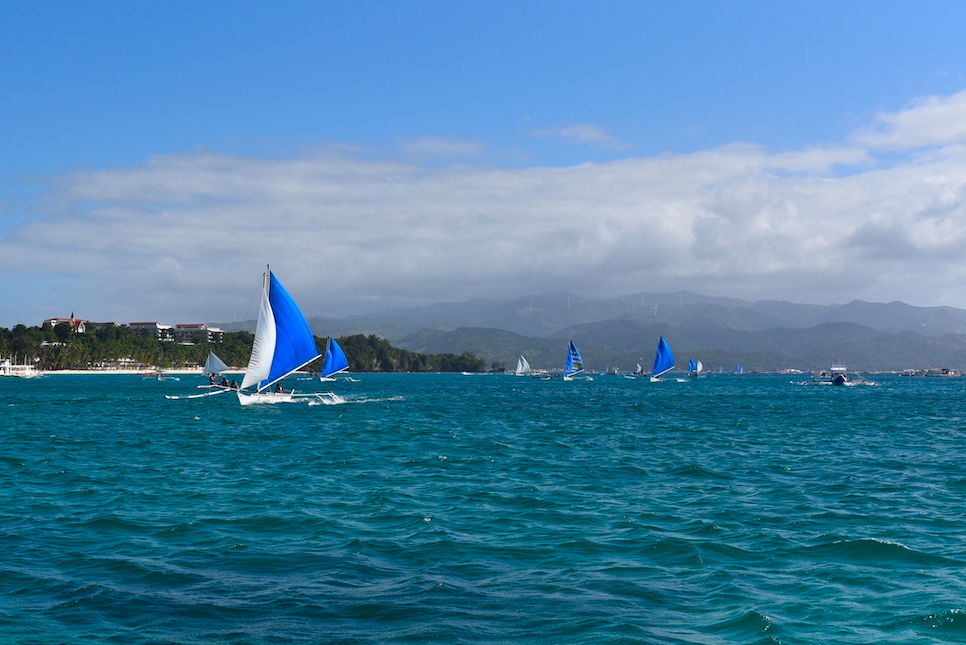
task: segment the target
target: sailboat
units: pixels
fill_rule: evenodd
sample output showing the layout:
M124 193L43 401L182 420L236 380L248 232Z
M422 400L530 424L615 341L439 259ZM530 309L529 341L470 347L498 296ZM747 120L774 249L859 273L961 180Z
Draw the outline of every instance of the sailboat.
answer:
M698 377L700 373L703 369L703 364L699 361L694 361L693 359L689 359L688 373L689 377Z
M210 351L203 368L202 374L207 377L216 376L228 370L229 368L214 352Z
M346 355L334 338L330 337L327 341L320 378L322 382L330 381L335 381L335 375L348 369L349 365Z
M269 268L263 276L259 312L252 354L242 384L237 392L238 400L242 405L286 403L313 397L324 399L323 395L312 393L298 395L291 391L285 393L278 384L286 377L320 357L313 335L305 318L295 302ZM275 384L275 391L269 390ZM245 391L254 387L254 391Z
M638 362L630 375L624 373L624 378L632 380L639 376L644 376L645 374L643 367Z
M564 380L572 380L572 377L583 372L583 364L581 356L572 339L569 344L566 366L563 376Z
M516 376L528 376L532 374L532 369L529 364L525 357L521 355L518 360L518 362L515 373Z
M736 375L739 374L743 374L744 370L743 366L739 365L741 364L736 364L734 372Z
M652 382L658 382L663 374L674 368L674 357L670 347L664 338L661 335L656 349L654 364L650 380Z
M231 391L227 381L223 379L222 383L216 382L216 377L229 369L229 368L217 355L210 351L203 368L202 374L208 377L209 381L207 385L199 385L198 389L207 389L212 390L205 393L190 395L165 395L165 398L173 400L202 398Z

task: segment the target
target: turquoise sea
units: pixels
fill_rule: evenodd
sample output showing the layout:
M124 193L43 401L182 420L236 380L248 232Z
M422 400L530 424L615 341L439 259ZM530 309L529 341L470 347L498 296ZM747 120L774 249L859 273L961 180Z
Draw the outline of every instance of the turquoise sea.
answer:
M879 378L879 387L801 387L785 376L715 375L689 382L652 383L612 376L569 382L498 376L363 374L325 386L345 397L345 404L240 407L232 395L171 402L162 395L195 393L200 376L164 383L131 376L61 376L0 382L0 643L496 643L917 644L966 642L966 379Z

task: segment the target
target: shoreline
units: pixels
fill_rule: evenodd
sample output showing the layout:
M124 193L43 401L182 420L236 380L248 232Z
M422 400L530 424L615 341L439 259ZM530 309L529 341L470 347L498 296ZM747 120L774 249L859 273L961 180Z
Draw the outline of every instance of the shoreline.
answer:
M149 377L153 377L149 370L143 369L115 369L113 370L46 370L41 373L45 375L146 375ZM163 374L172 376L189 375L202 376L202 368L181 368L177 369L166 369L162 370ZM224 374L245 374L245 369L223 371Z

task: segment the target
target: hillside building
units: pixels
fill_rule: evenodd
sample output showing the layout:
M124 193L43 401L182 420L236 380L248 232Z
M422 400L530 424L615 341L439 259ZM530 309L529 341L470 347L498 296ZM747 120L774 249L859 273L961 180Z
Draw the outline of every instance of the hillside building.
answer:
M186 343L195 342L196 334L201 334L200 338L200 342L211 343L218 343L222 340L223 330L215 327L211 327L206 324L198 323L190 324L176 324L176 336L178 341Z
M128 324L131 330L136 332L144 330L151 334L155 338L162 341L175 341L175 331L173 327L169 325L165 325L159 322L132 322Z

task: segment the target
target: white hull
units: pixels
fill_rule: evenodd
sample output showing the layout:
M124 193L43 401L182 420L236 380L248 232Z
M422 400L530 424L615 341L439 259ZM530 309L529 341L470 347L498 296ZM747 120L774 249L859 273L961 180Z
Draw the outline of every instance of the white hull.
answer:
M35 366L26 364L22 365L15 365L11 363L10 359L4 359L0 364L0 377L33 378L43 376L43 373L37 370Z
M286 393L262 392L249 394L237 392L238 400L242 406L246 406L266 404L293 403L302 403L334 405L346 402L344 398L331 392L319 393Z
M247 394L238 391L237 395L240 404L244 406L264 404L292 403L298 401L292 393L286 393L264 392Z

